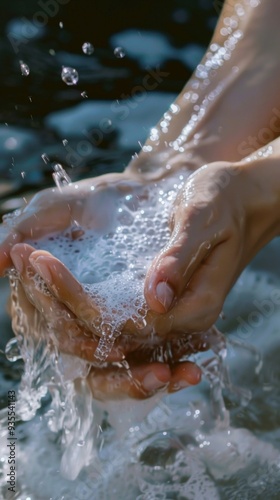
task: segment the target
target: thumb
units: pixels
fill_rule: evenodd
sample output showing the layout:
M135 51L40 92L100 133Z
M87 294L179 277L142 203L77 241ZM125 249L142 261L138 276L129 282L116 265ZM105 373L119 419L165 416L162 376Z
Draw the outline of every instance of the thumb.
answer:
M211 245L207 237L208 229L203 222L204 216L199 210L198 212L186 210L184 214L180 213L176 214L175 219L180 219L174 226L169 242L157 256L152 263L147 273L144 289L145 297L149 308L159 313L165 313L171 308L182 293L186 287L191 277L202 261L209 253Z

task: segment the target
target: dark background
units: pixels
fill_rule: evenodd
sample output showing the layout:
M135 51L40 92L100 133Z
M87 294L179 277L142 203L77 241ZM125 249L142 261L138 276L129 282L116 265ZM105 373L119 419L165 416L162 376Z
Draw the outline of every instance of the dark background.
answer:
M156 36L162 33L174 51L173 56L167 54L159 67L168 74L156 91L178 93L191 75L193 69L199 60L197 51L203 53L211 37L218 15L217 3L210 0L175 0L164 2L159 0L135 2L126 0L113 1L61 0L14 0L9 2L1 0L0 35L1 78L0 83L0 150L2 154L0 162L0 214L17 207L19 201L13 203L10 198L29 194L52 183L52 162L59 161L66 169L71 168L61 148L62 137L45 123L45 118L53 111L72 107L83 101L81 92L86 91L89 101L107 100L114 101L124 93L130 94L133 87L141 82L147 71L139 59L127 56L120 60L113 54L112 35L132 29L139 34L139 43L141 43L141 34L148 31ZM109 171L123 169L133 151L129 148L120 148L118 141L118 132L116 128L108 134L70 175L74 179ZM79 72L78 86L66 86L61 79L61 61L64 57L68 65L73 65ZM9 130L13 138L15 132L24 133L24 144L11 151L6 147ZM82 53L81 46L87 40L95 46L94 54L90 57ZM176 57L176 52L189 50L191 61L187 63ZM21 75L19 63L21 59L30 67L30 74L26 77ZM50 160L47 165L41 160L41 154L46 151ZM77 123L77 139L79 134L79 123ZM70 145L75 149L75 141Z

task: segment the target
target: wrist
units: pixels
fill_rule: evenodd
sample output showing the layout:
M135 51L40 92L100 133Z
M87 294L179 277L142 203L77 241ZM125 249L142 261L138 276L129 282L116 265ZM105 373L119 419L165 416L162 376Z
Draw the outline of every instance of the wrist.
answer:
M257 246L257 250L266 244L272 239L280 234L280 172L279 159L273 155L265 158L258 157L255 155L251 158L243 160L237 164L242 177L240 181L241 190L243 195L249 235L251 232Z

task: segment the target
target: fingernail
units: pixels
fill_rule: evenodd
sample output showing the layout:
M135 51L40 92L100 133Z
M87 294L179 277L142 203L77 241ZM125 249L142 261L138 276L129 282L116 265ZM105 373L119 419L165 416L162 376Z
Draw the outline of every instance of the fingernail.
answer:
M142 384L145 390L146 389L148 391L154 391L165 386L166 384L167 383L160 380L155 376L153 372L149 372L144 378Z
M42 258L40 257L39 256L36 260L30 259L30 261L35 270L37 271L44 280L50 283L52 283L52 276L50 272L48 267L45 262L42 262Z
M157 284L156 291L156 297L159 302L163 305L166 311L169 309L174 299L174 293L172 289L168 283L164 282L160 282Z
M19 272L20 273L22 273L24 266L22 257L19 255L14 253L14 254L11 255L12 260L16 268Z

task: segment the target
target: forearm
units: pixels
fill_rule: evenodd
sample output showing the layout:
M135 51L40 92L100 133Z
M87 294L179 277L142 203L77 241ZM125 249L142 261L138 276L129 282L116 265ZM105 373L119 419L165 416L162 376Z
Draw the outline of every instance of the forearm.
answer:
M280 130L280 96L279 92L280 70L278 51L280 44L280 32L277 25L280 14L280 3L266 0L256 7L251 7L243 2L227 1L223 10L212 40L204 57L197 69L176 100L173 109L166 112L146 142L138 157L133 159L127 170L137 171L146 178L155 178L169 174L173 170L187 167L191 170L197 169L203 164L217 160L237 161L276 137Z
M256 243L256 252L274 237L280 235L280 137L272 142L265 148L251 155L240 162L239 167L241 175L240 182L240 191L247 200L247 215L249 232L245 237L252 238Z

